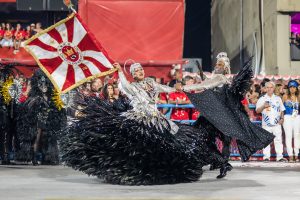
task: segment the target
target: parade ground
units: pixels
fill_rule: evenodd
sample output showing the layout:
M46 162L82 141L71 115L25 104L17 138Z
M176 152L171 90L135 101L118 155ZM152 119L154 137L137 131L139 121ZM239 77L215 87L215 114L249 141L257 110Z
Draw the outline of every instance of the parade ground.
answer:
M288 200L300 200L300 163L278 163L272 162L268 163L258 162L251 162L245 163L237 162L233 162L234 169L225 179L217 180L218 171L209 171L207 167L202 177L198 182L184 184L145 186L126 186L106 184L96 177L90 177L80 172L75 171L70 168L62 166L42 166L20 165L0 166L0 200L102 200L106 199L115 200L126 199L135 200L139 199L146 200L175 200L179 199L196 200Z

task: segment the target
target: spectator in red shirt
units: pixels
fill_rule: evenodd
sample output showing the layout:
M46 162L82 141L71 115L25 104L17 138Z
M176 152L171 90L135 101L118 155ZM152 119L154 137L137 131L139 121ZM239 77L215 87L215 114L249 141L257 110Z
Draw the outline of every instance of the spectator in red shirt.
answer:
M168 98L166 93L160 93L158 103L162 104L166 104L168 102Z
M200 114L201 113L197 110L193 108L191 109L190 110L190 119L193 120L197 120ZM186 76L184 77L185 85L191 85L195 84L195 79L193 77L189 76ZM190 93L195 93L195 91L191 91Z
M4 47L5 46L9 48L13 46L13 41L12 39L14 35L14 32L9 22L8 24L7 22L5 32L4 31L4 36L0 43L0 45Z
M26 40L30 38L31 36L31 27L29 26L27 26L25 31L24 32L24 39Z
M157 101L158 104L167 104L168 102L168 98L166 93L160 93L159 95L159 99ZM169 108L159 108L158 110L162 111L161 112L161 113L166 114L168 112Z
M169 94L169 103L172 104L180 105L189 104L191 103L187 96L186 95L182 90L182 86L183 86L182 82L178 81L177 82L175 85L176 92L173 92ZM173 108L172 111L171 116L171 120L189 120L189 109L183 108Z
M0 41L3 39L5 31L2 27L1 25L0 27Z
M249 109L249 103L247 99L248 98L244 98L241 102L241 103L244 107L244 108L248 115L249 115L250 110Z
M193 108L191 110L191 120L197 120L200 114L201 113L197 110Z
M21 43L24 39L24 35L25 35L20 24L17 24L15 33L14 34L14 39L15 37L14 42L14 53L15 55L18 51L19 53L19 49L21 45Z

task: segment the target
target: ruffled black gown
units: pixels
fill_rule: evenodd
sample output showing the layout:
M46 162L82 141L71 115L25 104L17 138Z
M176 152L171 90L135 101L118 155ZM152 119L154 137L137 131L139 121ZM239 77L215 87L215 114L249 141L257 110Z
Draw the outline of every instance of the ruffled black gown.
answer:
M60 138L60 147L62 154L62 159L66 165L90 175L96 176L111 184L138 185L165 184L170 184L197 181L202 174L202 166L213 163L219 166L227 161L219 156L214 156L217 152L210 149L207 141L209 137L207 132L200 129L185 125L178 124L179 128L178 132L174 135L164 128L160 129L145 120L130 119L124 116L121 111L128 106L124 106L124 101L117 101L112 105L104 101L90 97L83 106L87 108L83 109L84 116L74 123L64 132ZM144 116L150 120L156 120L148 116Z

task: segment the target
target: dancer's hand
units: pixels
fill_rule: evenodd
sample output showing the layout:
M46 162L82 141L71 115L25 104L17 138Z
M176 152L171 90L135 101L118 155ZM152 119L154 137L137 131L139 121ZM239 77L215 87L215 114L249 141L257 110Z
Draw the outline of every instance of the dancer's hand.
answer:
M122 71L122 68L120 64L118 63L114 63L113 65L114 69L115 67L119 72Z
M269 102L265 102L264 105L264 109L271 107Z
M282 125L284 123L284 119L282 118L281 118L278 123L280 124L278 125Z

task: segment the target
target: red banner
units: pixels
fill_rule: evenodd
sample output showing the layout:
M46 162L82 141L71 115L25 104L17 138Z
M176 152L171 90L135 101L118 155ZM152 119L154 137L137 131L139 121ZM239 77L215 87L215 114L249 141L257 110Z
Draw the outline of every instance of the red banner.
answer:
M79 12L84 21L109 53L111 57L118 61L123 62L130 58L136 61L147 61L152 60L156 61L175 60L181 60L183 51L184 16L184 0L128 0L124 1L114 0L84 0L79 2Z

